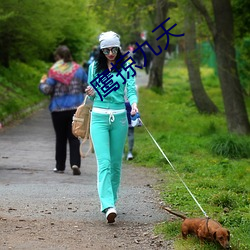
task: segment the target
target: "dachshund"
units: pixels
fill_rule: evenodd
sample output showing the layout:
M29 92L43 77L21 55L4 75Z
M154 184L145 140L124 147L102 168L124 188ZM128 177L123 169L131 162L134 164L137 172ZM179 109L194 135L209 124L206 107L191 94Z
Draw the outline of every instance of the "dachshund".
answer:
M174 215L183 219L183 222L181 228L182 235L183 239L187 239L187 235L190 234L196 235L200 240L201 242L205 240L218 242L223 248L224 249L231 249L229 242L230 240L230 233L228 229L222 227L220 223L209 218L188 218L184 215L174 212L170 209L165 207L163 207L163 209Z

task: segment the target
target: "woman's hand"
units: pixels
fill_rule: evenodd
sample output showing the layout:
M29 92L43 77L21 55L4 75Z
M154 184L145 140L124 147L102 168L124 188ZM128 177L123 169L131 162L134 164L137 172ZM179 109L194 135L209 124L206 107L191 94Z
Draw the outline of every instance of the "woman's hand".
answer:
M93 88L94 87L88 86L87 87L85 90L86 94L89 96L95 97L93 96L95 96L95 92Z
M134 115L138 112L137 103L133 103L131 106L131 115L133 116Z

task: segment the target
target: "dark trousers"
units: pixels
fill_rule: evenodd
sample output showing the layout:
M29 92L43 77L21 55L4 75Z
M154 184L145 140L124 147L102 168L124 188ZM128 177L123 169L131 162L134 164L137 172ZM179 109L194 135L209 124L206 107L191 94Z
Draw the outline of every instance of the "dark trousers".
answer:
M132 153L133 152L134 142L134 127L129 127L128 130L128 151Z
M59 170L65 170L66 167L65 162L66 164L67 148L67 141L69 141L70 162L70 166L76 165L80 168L81 160L79 149L80 143L78 139L72 133L72 118L76 110L69 110L71 111L67 111L53 112L51 113L52 117L52 120L56 136L56 154L55 152L56 168Z

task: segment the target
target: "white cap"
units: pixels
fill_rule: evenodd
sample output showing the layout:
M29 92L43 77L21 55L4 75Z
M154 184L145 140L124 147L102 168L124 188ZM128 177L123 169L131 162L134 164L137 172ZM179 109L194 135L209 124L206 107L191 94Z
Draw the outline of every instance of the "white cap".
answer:
M120 49L120 36L116 33L112 31L107 31L109 32L104 32L100 34L99 39L100 45L100 49L102 49L110 47L119 47Z

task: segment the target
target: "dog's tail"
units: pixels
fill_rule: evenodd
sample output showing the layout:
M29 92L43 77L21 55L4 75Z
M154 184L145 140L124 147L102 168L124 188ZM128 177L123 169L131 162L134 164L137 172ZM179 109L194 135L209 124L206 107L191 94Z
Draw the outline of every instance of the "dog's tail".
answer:
M162 206L162 208L172 214L185 220L187 217L184 215L180 214L176 212L174 212L170 209L164 206Z

